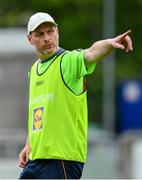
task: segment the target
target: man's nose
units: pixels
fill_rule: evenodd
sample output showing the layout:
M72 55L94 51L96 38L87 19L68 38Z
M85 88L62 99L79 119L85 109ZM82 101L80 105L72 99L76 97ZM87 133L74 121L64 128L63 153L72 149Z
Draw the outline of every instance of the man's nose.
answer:
M44 41L49 41L50 38L48 34L46 32L44 35Z

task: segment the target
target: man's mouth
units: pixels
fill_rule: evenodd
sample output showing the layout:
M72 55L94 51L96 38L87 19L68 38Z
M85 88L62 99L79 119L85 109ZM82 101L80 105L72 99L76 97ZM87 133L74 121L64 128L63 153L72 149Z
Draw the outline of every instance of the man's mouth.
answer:
M53 47L53 45L52 44L48 44L44 46L46 47L45 48L49 49Z

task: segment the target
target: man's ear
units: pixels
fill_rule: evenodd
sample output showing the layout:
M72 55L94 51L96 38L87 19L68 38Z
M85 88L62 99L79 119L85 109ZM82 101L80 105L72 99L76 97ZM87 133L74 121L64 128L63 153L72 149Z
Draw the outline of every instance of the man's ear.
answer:
M56 26L57 30L58 36L59 34L59 28L57 27Z
M33 39L32 39L31 35L28 35L27 37L30 44L33 45L34 45Z
M58 36L58 41L59 39L59 28L57 26L56 28Z

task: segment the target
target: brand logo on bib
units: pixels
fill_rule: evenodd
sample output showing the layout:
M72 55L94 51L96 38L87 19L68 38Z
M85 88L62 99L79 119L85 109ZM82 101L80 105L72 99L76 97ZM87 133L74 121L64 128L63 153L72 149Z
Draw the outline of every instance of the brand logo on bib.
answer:
M33 130L38 130L42 129L42 124L44 111L44 107L42 107L34 109L33 116Z

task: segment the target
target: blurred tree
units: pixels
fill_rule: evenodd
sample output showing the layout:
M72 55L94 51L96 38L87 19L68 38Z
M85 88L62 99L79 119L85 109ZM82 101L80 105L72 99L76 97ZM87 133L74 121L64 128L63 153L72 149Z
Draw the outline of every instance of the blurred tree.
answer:
M100 26L96 25L101 23L99 22L102 22L101 17L101 1L97 0L96 1L90 0L82 0L84 1L78 0L67 0L69 1L63 0L39 0L25 0L20 0L19 4L19 0L15 0L9 1L1 0L0 19L0 26L3 27L16 27L14 26L26 27L27 25L27 21L30 15L36 12L40 11L47 12L52 15L56 19L58 24L59 24L61 33L61 41L64 45L68 44L68 48L77 48L81 47L81 48L85 47L93 42L95 38L99 39L101 32ZM70 36L74 35L74 39L73 37L69 43L68 41L68 37L72 37ZM86 38L81 38L83 37L88 37Z
M142 0L137 0L133 1L125 0L126 1L117 0L117 11L116 26L117 34L119 34L125 31L126 30L130 29L133 31L132 32L131 36L133 41L134 51L130 54L127 56L123 53L119 51L117 51L117 62L116 60L117 66L116 65L117 70L116 73L117 77L118 78L116 78L118 82L124 79L131 78L141 78L142 76L141 71L142 73L142 69L141 50L141 38L142 20L141 22L142 13L141 8L142 10Z

